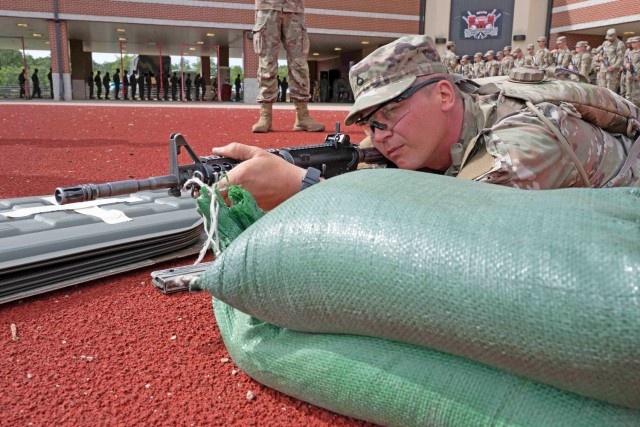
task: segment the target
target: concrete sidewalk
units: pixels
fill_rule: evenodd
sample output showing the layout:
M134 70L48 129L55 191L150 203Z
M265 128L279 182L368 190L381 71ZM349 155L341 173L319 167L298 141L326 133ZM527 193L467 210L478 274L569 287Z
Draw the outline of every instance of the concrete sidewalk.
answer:
M247 104L240 102L194 101L189 101L137 100L133 101L129 100L85 100L57 101L50 99L0 99L0 106L9 104L13 106L17 104L31 105L80 106L84 105L106 107L104 106L125 107L148 107L203 108L260 109L260 104ZM353 104L341 103L308 103L309 110L335 111L349 111ZM274 104L274 109L281 110L294 110L294 103L290 102L279 102Z

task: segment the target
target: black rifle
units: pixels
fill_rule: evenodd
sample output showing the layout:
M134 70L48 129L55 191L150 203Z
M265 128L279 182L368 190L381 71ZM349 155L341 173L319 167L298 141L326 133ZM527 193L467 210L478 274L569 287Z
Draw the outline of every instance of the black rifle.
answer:
M625 58L628 62L629 66L629 70L632 76L635 76L636 72L635 68L633 64L631 56L627 53L625 56Z
M225 174L242 161L219 156L198 157L181 133L173 133L170 138L170 175L159 176L138 180L128 180L111 182L100 184L82 184L70 187L56 188L55 199L58 204L64 204L94 200L98 198L124 195L146 190L169 189L169 195L180 197L183 185L190 179L196 177L206 184L211 185L219 181ZM336 133L327 135L325 141L320 144L267 150L295 165L304 168L313 167L320 170L325 179L344 173L356 170L360 163L389 166L394 166L387 161L376 148L361 148L351 143L349 136L341 133L337 123ZM178 165L178 156L183 147L194 162L188 165ZM193 197L199 196L199 189L195 185L188 189Z

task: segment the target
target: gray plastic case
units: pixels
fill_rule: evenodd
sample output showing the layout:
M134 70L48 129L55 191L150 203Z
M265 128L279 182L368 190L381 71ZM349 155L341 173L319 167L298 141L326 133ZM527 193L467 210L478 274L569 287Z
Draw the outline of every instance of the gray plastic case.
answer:
M166 190L140 192L134 195L142 201L108 204L100 207L106 210L115 209L124 213L131 221L109 225L98 218L69 210L36 214L21 218L8 218L4 215L0 215L0 303L6 302L165 261L198 253L204 242L202 230L202 220L195 208L195 202L188 194L178 198L168 195ZM0 214L26 207L35 207L52 205L41 197L0 200Z

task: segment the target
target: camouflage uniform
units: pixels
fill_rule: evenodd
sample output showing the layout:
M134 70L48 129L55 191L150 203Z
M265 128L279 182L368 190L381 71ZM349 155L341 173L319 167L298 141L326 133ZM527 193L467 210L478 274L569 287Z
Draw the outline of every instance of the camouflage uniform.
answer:
M620 78L624 55L626 48L624 43L616 37L615 29L611 29L607 31L607 39L602 46L602 60L600 66L600 70L602 82L602 86L606 87L614 92L618 93L620 84Z
M458 59L454 52L451 48L455 49L455 44L452 42L447 42L447 49L442 59L442 61L446 68L449 73L455 73L456 66L458 65Z
M481 78L486 76L485 72L486 72L485 64L482 58L482 53L479 52L474 55L473 72L473 78Z
M535 56L535 61L534 66L540 68L546 68L553 65L553 56L550 50L545 47L543 47L536 51ZM538 42L546 43L546 37L538 37Z
M565 68L569 68L572 61L572 55L570 50L566 47L557 49L555 55L555 59L554 64L559 67ZM560 36L557 40L558 43L566 43L566 37Z
M463 55L461 63L461 69L460 74L470 79L473 78L473 65L469 62L469 58L468 55Z
M500 63L494 58L495 52L492 50L488 50L485 55L486 56L485 67L485 76L488 77L498 76L500 69Z
M629 64L631 63L631 53L632 49L630 40L634 40L633 36L626 41L626 48L623 60L621 75L620 94L630 101L631 95L632 86L631 81L632 77L629 68L630 68Z
M631 75L630 84L631 92L630 101L634 103L636 106L640 106L640 36L632 37L632 49L629 55L630 59L629 74Z
M504 57L502 58L501 63L501 75L509 76L509 71L513 68L514 64L513 63L513 58L511 52L512 51L511 46L505 46L503 50Z
M533 48L534 50L533 44L528 44L527 47L527 53L524 57L524 66L529 67L534 67L535 65L535 55L533 52Z
M640 186L640 156L627 157L627 153L637 150L640 146L630 138L617 132L607 132L583 119L574 105L564 102L538 101L544 99L596 100L597 107L591 107L590 114L607 128L627 128L628 123L640 127L638 120L626 120L628 116L639 117L640 111L630 103L616 95L591 85L557 80L549 80L536 84L511 83L505 80L501 85L491 85L496 90L486 91L480 89L472 94L460 93L463 103L464 115L459 144L452 144L453 165L446 173L462 178L525 189L548 189L585 186L578 171L578 167L568 153L572 152L593 187L614 186ZM362 112L388 101L413 85L416 77L445 73L434 43L430 36L407 36L378 49L350 70L350 80L356 100L344 123L350 125L363 116ZM568 139L563 144L554 130ZM629 113L621 118L615 111ZM525 99L537 100L525 106ZM458 175L456 165L462 166Z
M256 21L253 31L254 52L258 55L258 81L260 89L257 102L276 102L279 90L277 81L278 55L281 42L286 49L289 72L289 88L291 98L304 101L308 101L310 97L308 59L309 41L304 20L304 6L302 0L256 0Z
M588 79L591 71L592 57L590 53L586 52L587 42L583 41L579 41L576 45L576 49L584 49L581 51L576 53L573 57L573 70L583 75Z
M513 66L514 68L521 67L525 66L525 60L524 56L521 56L522 52L520 48L516 48L513 52Z
M325 129L324 125L313 120L309 115L307 104L310 98L310 82L307 58L309 50L309 40L304 19L304 5L303 0L255 0L256 18L253 30L253 38L254 50L258 57L258 74L259 92L257 100L261 105L260 119L252 128L253 132L260 133L272 131L272 105L278 98L279 91L278 78L278 55L281 42L287 53L289 93L295 105L296 113L296 121L292 130L313 131L321 131Z

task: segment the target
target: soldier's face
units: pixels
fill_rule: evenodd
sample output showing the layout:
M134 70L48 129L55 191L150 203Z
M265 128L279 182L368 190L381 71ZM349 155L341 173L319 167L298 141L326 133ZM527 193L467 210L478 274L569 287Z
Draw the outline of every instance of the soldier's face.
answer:
M439 91L435 89L437 84L422 89L413 96L399 103L395 108L403 109L402 118L391 128L384 130L376 130L371 137L374 146L387 158L397 165L400 169L415 170L426 168L437 170L443 170L447 168L451 161L449 150L444 143L447 129L447 119L441 108ZM370 112L364 111L362 115L366 116Z

